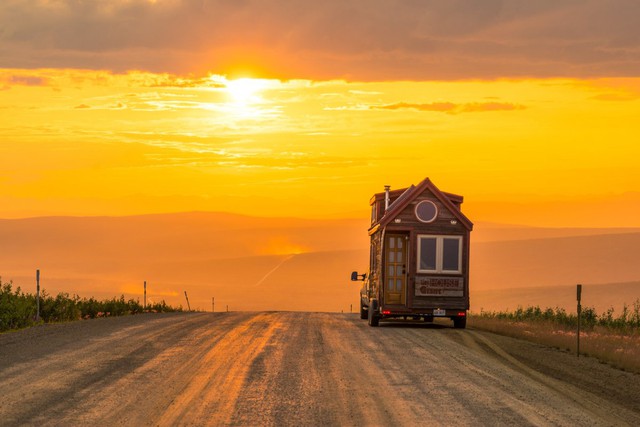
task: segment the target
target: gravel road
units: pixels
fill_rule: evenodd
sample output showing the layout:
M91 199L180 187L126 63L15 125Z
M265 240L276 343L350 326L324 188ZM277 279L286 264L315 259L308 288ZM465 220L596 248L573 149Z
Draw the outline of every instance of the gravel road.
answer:
M614 369L591 358L583 357L525 342L469 329L459 330L436 324L386 324L372 329L352 314L273 312L239 313L151 314L49 325L0 335L0 425L331 425L640 425L640 376Z

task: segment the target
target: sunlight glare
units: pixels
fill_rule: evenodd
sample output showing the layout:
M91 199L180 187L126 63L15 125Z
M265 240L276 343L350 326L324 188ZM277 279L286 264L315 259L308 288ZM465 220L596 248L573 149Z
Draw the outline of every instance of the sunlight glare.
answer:
M235 102L241 104L255 103L261 101L259 94L261 91L268 87L270 81L263 79L241 78L234 80L229 80L226 84L228 93Z

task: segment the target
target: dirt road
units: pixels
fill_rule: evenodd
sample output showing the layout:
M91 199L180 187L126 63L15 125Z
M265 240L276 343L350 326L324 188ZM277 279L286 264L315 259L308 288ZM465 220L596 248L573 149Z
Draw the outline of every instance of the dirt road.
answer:
M576 359L575 355L487 333L427 324L400 325L390 324L371 329L355 315L341 314L269 312L245 313L142 315L53 325L0 335L0 425L445 425L640 425L640 376L614 369L591 358Z

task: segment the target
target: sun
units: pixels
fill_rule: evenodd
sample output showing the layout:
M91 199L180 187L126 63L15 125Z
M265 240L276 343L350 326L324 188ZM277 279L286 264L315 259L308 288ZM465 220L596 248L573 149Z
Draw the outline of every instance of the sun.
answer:
M226 83L226 89L233 101L239 104L259 103L261 99L259 93L269 86L269 81L264 79L244 78L239 79L229 80Z
M268 118L273 118L279 114L279 108L275 103L273 99L269 99L269 95L283 87L281 81L273 79L243 77L231 79L224 75L217 75L213 74L208 77L210 81L208 85L211 90L225 98L216 103L211 103L211 109L226 114L230 119L243 120L260 120Z

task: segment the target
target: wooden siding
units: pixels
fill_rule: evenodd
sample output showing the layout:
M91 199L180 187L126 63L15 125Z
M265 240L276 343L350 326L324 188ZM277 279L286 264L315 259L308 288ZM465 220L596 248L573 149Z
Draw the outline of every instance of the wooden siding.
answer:
M407 265L408 278L407 283L407 307L417 313L422 309L444 308L465 310L469 309L469 245L470 231L429 189L425 189L422 193L416 196L389 222L387 226L372 230L372 244L376 241L377 255L377 263L375 275L376 282L379 287L384 281L382 267L384 262L381 241L383 233L405 232L409 234L409 243ZM441 235L462 236L461 274L433 274L417 273L417 255L418 235ZM444 276L454 278L460 278L463 282L463 297L439 296L415 296L416 278L430 276ZM425 223L418 220L415 214L416 205L425 199L434 203L439 211L435 220L430 223ZM462 198L460 196L453 205L458 207ZM381 297L383 293L376 293ZM381 299L381 304L385 303Z
M381 241L382 233L380 232L372 235L371 238L371 244L375 249L373 265L371 265L369 282L371 287L371 291L372 295L379 295L379 291L381 291L382 267L383 256L382 255L382 246Z

